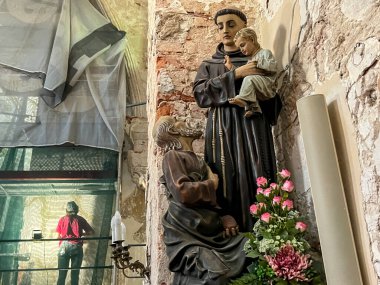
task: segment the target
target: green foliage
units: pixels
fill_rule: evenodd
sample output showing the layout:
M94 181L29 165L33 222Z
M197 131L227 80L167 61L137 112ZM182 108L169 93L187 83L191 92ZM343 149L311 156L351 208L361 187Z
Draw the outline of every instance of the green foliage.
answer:
M253 263L247 268L249 273L245 274L239 278L232 281L229 285L239 285L243 284L260 285L300 285L304 284L321 285L325 284L317 271L313 267L309 254L310 246L304 237L307 226L304 222L299 212L293 208L293 202L290 197L294 189L294 185L290 180L290 171L284 170L277 174L278 182L269 184L267 180L263 177L258 177L257 182L258 187L256 198L258 202L250 206L251 213L257 220L251 232L243 234L248 238L244 248L246 256L252 259ZM298 273L297 277L286 275L290 268L293 268ZM280 268L278 264L283 264ZM307 280L305 281L295 281L297 280Z
M290 243L297 250L303 252L309 249L310 247L307 241L302 237L303 233L296 229L296 223L301 220L298 212L294 210L290 211L284 216L274 213L271 216L270 222L268 223L258 219L254 226L252 234L246 236L249 240L249 246L245 248L246 252L248 256L257 256L257 251L262 254L275 254L283 244Z
M236 279L229 283L229 285L243 285L248 284L253 285L251 284L263 285L263 283L258 281L256 275L252 273L247 273L240 277L241 278Z
M271 267L270 267L266 261L257 259L247 268L249 273L244 274L244 275L237 279L233 280L230 284L231 285L238 285L249 284L262 285L269 284L268 281L274 278L275 278L275 274Z

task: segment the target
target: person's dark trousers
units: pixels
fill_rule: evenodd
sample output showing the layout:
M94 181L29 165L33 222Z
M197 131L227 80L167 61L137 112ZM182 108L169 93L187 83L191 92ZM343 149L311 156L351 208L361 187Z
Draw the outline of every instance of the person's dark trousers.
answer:
M58 253L58 268L69 268L69 264L71 260L71 267L70 265L71 273L71 285L79 285L79 269L74 268L80 268L82 263L83 257L83 250L82 245L78 244L72 244L66 241L62 243ZM65 270L59 270L59 274L58 278L57 285L65 285L65 282L67 274L67 269Z

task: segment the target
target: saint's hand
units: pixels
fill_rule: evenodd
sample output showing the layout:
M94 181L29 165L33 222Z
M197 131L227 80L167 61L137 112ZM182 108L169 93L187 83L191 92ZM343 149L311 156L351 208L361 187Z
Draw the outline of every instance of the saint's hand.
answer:
M235 69L235 77L236 79L241 78L243 78L250 75L262 75L264 74L263 70L257 68L257 62L248 62L248 63Z
M234 67L229 56L227 55L225 55L224 58L224 62L227 69L230 70Z
M222 222L224 229L223 236L226 237L236 236L239 232L239 227L236 222L236 221L232 216L228 215L221 217Z

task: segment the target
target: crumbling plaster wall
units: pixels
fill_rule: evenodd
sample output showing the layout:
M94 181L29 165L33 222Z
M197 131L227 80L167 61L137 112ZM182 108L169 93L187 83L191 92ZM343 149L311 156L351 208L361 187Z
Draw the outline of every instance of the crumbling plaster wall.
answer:
M297 202L312 222L313 219L310 185L295 104L298 99L313 93L322 93L326 95L344 184L354 229L363 272L365 284L379 284L380 269L379 198L379 157L380 149L379 128L379 91L380 87L379 68L379 5L377 0L287 1L280 0L272 1L173 1L159 0L149 2L150 37L148 87L148 107L149 135L156 119L164 114L176 115L183 119L190 118L192 122L200 125L204 123L203 112L195 104L191 95L191 84L201 60L210 56L213 52L217 43L215 27L211 18L219 8L234 5L249 14L249 23L257 30L262 46L273 50L284 72L279 87L284 100L284 107L279 124L274 128L279 167L288 167L293 173L298 192ZM158 182L161 171L162 152L149 140L148 166L150 171L147 204L147 214L149 222L147 226L148 250L151 260L152 284L169 284L170 280L165 257L160 220L167 206L164 193ZM202 140L197 145L196 152L202 152ZM312 235L316 236L315 226Z
M294 174L301 208L306 212L312 207L311 195L302 195L309 192L310 187L295 103L299 98L315 93L321 93L326 96L335 142L349 209L365 284L379 284L380 269L379 262L379 180L380 154L379 132L380 128L379 117L379 94L380 16L380 6L378 1L346 1L259 1L259 5L255 12L256 24L263 45L273 50L280 61L283 69L289 66L284 74L290 77L290 82L282 85L285 105L279 124L275 129L275 133L279 166L288 167Z

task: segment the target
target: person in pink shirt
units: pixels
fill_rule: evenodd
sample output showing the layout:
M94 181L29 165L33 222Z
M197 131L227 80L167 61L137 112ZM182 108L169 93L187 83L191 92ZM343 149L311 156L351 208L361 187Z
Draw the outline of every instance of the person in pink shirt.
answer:
M81 266L83 258L83 240L70 240L73 238L79 238L94 234L94 230L84 218L78 215L79 207L74 201L67 202L66 211L66 215L60 218L57 226L56 231L60 240L59 244L58 261L59 274L58 278L57 285L65 285L65 282L67 274L67 270L71 260L71 285L78 285L79 277L79 269Z

